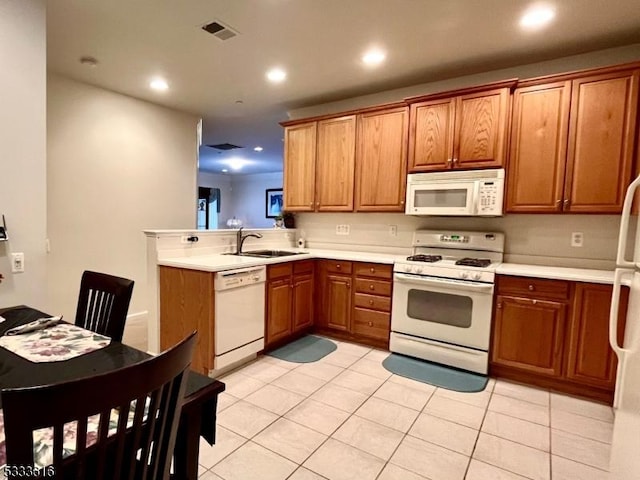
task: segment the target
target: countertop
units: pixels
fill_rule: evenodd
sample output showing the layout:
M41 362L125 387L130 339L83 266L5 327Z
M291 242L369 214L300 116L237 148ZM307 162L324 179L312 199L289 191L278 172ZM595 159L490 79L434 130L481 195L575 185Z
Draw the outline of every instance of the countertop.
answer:
M327 250L321 249L302 249L281 247L282 250L297 252L297 255L272 258L262 258L221 254L214 254L162 259L158 261L159 265L213 272L241 268L317 258L347 261L371 262L385 264L391 264L405 259L406 255L358 251ZM606 284L613 284L614 271L523 264L503 263L497 268L496 273L502 275L510 275Z

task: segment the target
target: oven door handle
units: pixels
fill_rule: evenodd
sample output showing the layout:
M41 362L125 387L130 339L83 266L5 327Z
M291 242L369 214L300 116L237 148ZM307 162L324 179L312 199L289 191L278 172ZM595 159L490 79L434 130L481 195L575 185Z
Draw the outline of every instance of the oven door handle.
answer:
M454 281L440 278L436 279L429 277L416 276L399 273L394 273L394 280L404 283L411 283L426 286L430 286L448 289L454 289L460 291L471 291L481 293L492 293L494 288L494 284L477 283L458 281Z

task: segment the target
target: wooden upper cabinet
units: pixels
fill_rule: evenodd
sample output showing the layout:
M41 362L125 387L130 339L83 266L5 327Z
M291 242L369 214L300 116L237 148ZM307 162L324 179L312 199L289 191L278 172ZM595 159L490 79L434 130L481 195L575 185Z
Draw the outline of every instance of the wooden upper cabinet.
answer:
M573 80L565 187L565 200L569 200L564 211L581 212L620 213L626 188L630 180L632 168L640 70L635 70L596 75L581 78Z
M316 176L316 211L353 211L355 164L356 115L351 115L318 122Z
M317 122L310 122L302 124L291 126L285 128L284 176L283 182L284 204L283 208L288 211L313 211L315 207L316 156L316 138Z
M571 82L565 81L520 88L515 90L511 135L511 145L506 206L507 212L558 212L562 210L566 151L569 117Z
M409 150L409 171L414 172L460 168L502 167L505 163L507 140L507 127L510 109L510 87L483 90L476 89L472 92L455 96L423 101L411 104L410 111Z
M358 117L357 144L356 153L356 191L355 210L360 211L404 211L406 180L406 175L408 124L408 107L401 107L378 112L362 114Z
M455 110L455 97L435 100L411 104L410 109L409 150L409 171L413 172L448 169L452 165Z
M501 88L493 90L463 95L456 99L456 111L453 162L453 168L500 167L504 165L506 156L507 134L507 126L510 102L510 88Z

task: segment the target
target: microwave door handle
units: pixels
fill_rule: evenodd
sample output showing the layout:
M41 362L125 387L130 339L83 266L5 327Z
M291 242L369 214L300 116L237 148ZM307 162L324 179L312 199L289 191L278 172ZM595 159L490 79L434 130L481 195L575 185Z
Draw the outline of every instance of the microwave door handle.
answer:
M473 193L472 210L471 214L475 215L479 213L480 189L480 183L479 181L475 181L474 183L473 181Z

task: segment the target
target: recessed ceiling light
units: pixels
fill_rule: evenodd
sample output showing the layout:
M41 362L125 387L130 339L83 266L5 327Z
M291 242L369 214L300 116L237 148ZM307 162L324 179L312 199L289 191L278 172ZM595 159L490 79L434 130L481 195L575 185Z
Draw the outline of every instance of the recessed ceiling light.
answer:
M370 66L375 66L381 64L385 60L386 56L385 52L381 50L377 49L371 49L362 56L362 60L365 65Z
M268 80L274 83L279 83L285 80L287 75L287 74L283 69L279 68L273 68L267 72L266 76Z
M555 15L555 10L551 7L547 5L536 5L529 8L522 16L520 20L520 25L523 29L532 30L538 29L544 27L554 19Z
M225 162L232 170L236 171L240 170L248 163L245 159L237 157L232 157Z
M224 173L227 173L228 171L229 170L225 168L225 169L220 170Z
M262 152L263 151L263 147L259 146L256 146L254 149L254 151L258 152Z
M158 91L164 91L168 90L169 86L166 80L163 79L158 77L159 78L156 78L152 79L149 85L151 89Z

